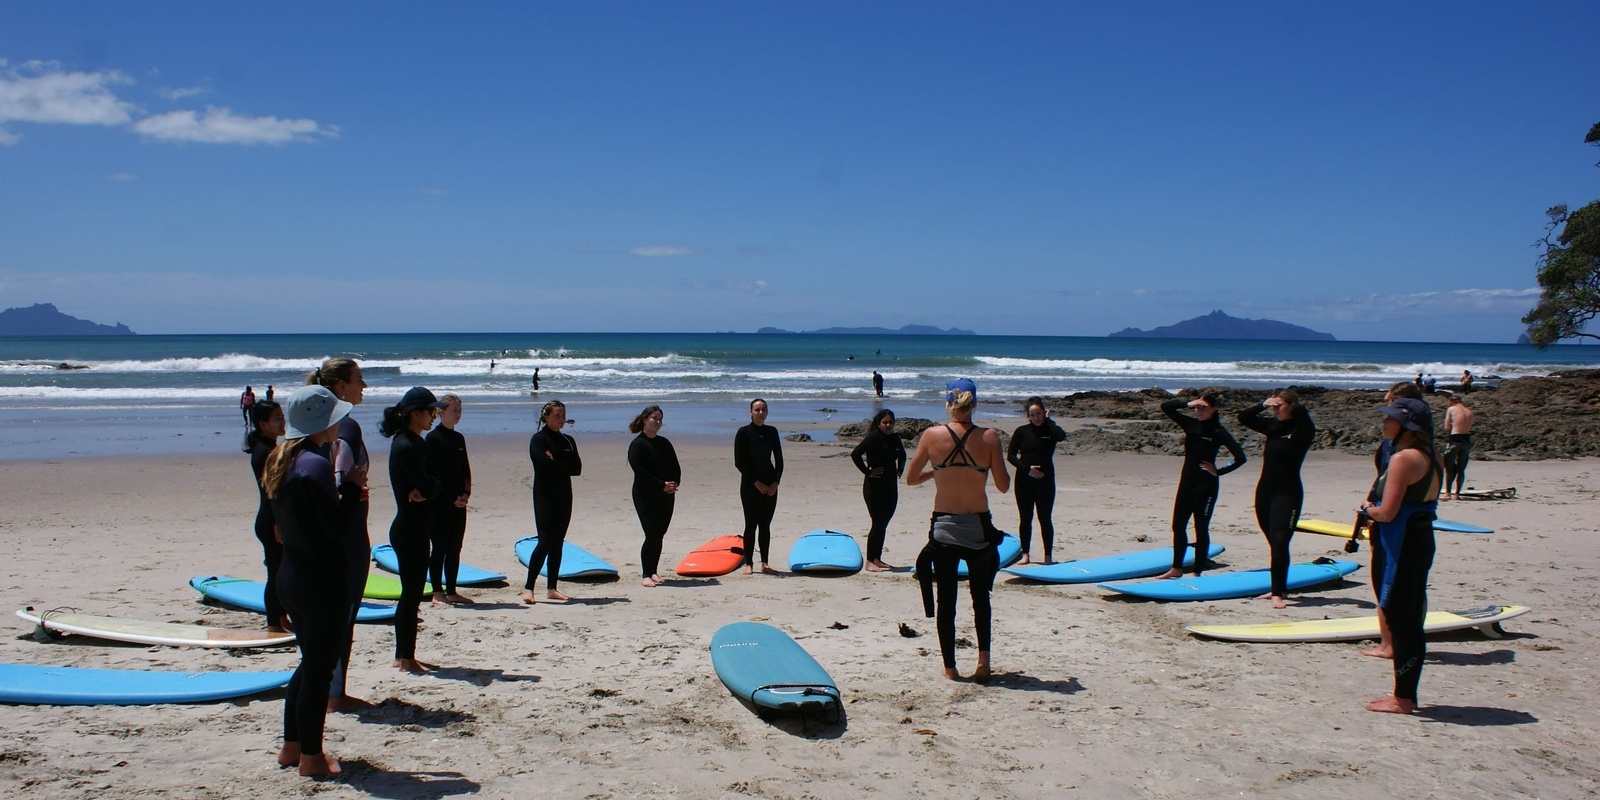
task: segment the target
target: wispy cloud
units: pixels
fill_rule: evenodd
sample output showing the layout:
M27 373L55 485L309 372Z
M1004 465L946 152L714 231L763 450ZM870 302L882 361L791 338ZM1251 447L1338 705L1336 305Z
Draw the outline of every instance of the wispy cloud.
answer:
M644 257L669 257L690 255L696 251L692 248L680 246L660 245L648 245L629 249L627 252L632 255Z
M158 94L165 99L175 101L191 97L207 94L212 91L209 87L201 86L195 86L193 87L165 87L158 89Z
M110 87L131 83L131 79L117 71L85 72L66 72L56 62L28 61L14 67L7 67L0 61L0 144L16 144L22 137L5 127L6 123L15 122L47 124L100 125L124 125L131 119L136 109L132 104L118 98Z
M131 182L137 179L136 175L128 173L115 173L107 176L108 180L119 182Z
M132 124L131 129L145 137L159 141L192 142L214 144L275 145L319 141L323 138L337 138L339 132L336 126L322 125L311 119L283 119L273 116L250 117L234 114L229 108L208 106L204 112L181 110L144 118Z
M429 187L425 187L419 190L423 194L433 196L444 196L448 194L446 190L438 188Z
M765 280L757 279L727 279L714 281L694 280L687 280L682 283L684 288L697 291L718 291L757 295L762 296L769 294L769 285Z

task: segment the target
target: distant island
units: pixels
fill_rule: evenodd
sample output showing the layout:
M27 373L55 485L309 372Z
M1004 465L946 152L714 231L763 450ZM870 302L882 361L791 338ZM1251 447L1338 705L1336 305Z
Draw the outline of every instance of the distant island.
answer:
M1259 320L1234 318L1217 309L1212 313L1148 331L1135 328L1127 328L1108 335L1113 338L1216 339L1295 341L1336 341L1334 335L1279 321L1264 319Z
M856 335L977 335L974 331L955 328L945 329L924 325L906 325L897 330L880 327L835 327L806 331L792 331L771 327L763 327L755 332L759 334L788 334L792 333L811 334Z
M135 335L127 326L120 323L113 326L104 325L63 314L53 304L41 303L25 308L11 308L0 313L0 336L80 336Z

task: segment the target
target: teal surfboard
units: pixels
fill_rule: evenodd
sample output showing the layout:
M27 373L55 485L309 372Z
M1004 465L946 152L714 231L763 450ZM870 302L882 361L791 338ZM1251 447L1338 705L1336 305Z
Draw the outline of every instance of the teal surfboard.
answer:
M745 621L725 625L712 636L710 647L711 662L718 676L732 693L760 708L788 712L837 712L840 708L840 690L826 671L807 651L781 630L764 623Z
M1189 601L1231 599L1259 595L1271 589L1270 569L1246 571L1208 574L1203 576L1165 580L1154 580L1099 583L1100 588L1144 598L1171 601ZM1329 559L1326 563L1303 563L1289 565L1286 585L1291 591L1338 579L1356 570L1359 566L1355 562Z
M563 542L562 562L558 579L618 577L617 569L602 559L579 546L569 542ZM526 567L539 541L538 537L526 537L514 543L514 552L519 561ZM548 577L549 560L540 570L540 575Z
M225 576L196 576L189 581L190 586L206 597L231 606L264 614L266 610L264 600L266 583ZM392 621L395 615L395 606L366 602L362 602L357 615L357 622L383 622Z
M101 669L15 664L0 664L0 703L51 705L141 705L202 702L250 695L287 685L293 671L259 672L195 672Z
M459 565L456 585L461 586L471 586L506 581L507 575L492 572L464 564ZM372 557L379 567L388 572L397 574L399 570L398 558L392 546L386 544L374 546L372 550Z
M1494 534L1494 529L1446 519L1436 519L1433 525L1434 531L1441 531L1472 534Z
M1165 547L1132 552L1081 561L1061 562L1050 565L1030 565L1009 567L1003 571L1015 576L1040 582L1066 584L1124 580L1162 574L1172 567L1172 547ZM1224 552L1225 548L1212 543L1209 547L1209 558L1214 558ZM1192 567L1194 562L1193 547L1186 549L1184 568Z
M805 534L795 541L787 558L790 570L797 572L855 572L863 569L864 561L861 545L849 534L833 530L814 530Z

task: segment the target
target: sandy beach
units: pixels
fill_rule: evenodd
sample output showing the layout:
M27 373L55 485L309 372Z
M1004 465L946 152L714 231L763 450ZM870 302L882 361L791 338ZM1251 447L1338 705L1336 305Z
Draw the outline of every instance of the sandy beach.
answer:
M1435 610L1518 603L1533 607L1496 640L1471 631L1432 638L1417 717L1367 713L1364 703L1391 690L1390 664L1359 655L1360 643L1248 645L1194 639L1183 624L1368 615L1374 606L1364 567L1345 582L1297 595L1282 613L1255 599L1174 605L1121 599L1092 586L1041 586L1002 576L994 590L996 681L986 686L940 678L937 642L909 571L836 577L736 575L639 586L639 532L629 496L625 436L577 435L584 462L570 539L614 563L620 582L562 584L574 603L522 606L512 541L532 533L526 437L476 437L465 423L476 482L463 561L512 575L509 586L465 589L475 607L423 607L418 657L441 668L423 677L391 669L392 633L382 625L359 628L350 686L378 708L329 718L327 751L345 763L341 780L317 783L277 768L282 691L230 702L146 707L0 707L0 789L36 797L352 797L760 798L1141 796L1584 797L1600 789L1593 753L1600 729L1594 698L1600 641L1600 554L1592 544L1600 494L1600 460L1474 463L1467 482L1480 488L1517 486L1517 500L1445 504L1440 515L1497 529L1487 537L1441 533L1429 596ZM250 530L256 503L245 455L0 462L0 532L12 548L0 581L9 608L71 606L92 614L258 628L260 616L201 603L185 582L197 574L260 578L260 549ZM1057 559L1086 558L1165 544L1179 458L1155 454L1058 455ZM844 721L763 720L728 694L709 666L708 639L722 624L761 619L790 633L830 672L845 696ZM771 562L781 567L796 536L819 527L865 532L859 478L843 444L788 442ZM237 652L122 645L75 637L40 644L23 621L13 619L0 662L199 671L293 669L294 649ZM706 539L742 528L728 438L673 436L686 472L661 571ZM1266 567L1267 551L1250 508L1258 461L1225 479L1212 531L1229 569ZM1317 450L1305 464L1306 516L1346 520L1372 478L1369 458ZM924 541L932 487L903 488L885 559L907 566ZM393 508L384 470L374 469L372 539L384 543ZM1296 560L1342 553L1341 540L1302 532L1293 542ZM1013 499L990 494L997 524L1015 530ZM375 462L383 463L388 446L371 434ZM960 650L961 672L971 673L975 651ZM972 637L963 594L960 636Z

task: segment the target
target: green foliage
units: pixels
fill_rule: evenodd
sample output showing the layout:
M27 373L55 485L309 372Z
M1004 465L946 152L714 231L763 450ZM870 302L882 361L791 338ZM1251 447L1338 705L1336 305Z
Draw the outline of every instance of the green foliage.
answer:
M1546 212L1550 221L1542 243L1545 249L1539 260L1537 279L1542 291L1539 301L1523 318L1530 341L1541 349L1565 339L1580 338L1600 339L1600 335L1585 332L1585 328L1600 312L1600 200L1570 212L1565 204L1552 207ZM1585 143L1600 144L1600 123L1595 123L1585 138Z

